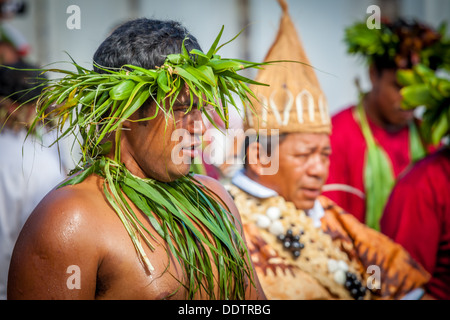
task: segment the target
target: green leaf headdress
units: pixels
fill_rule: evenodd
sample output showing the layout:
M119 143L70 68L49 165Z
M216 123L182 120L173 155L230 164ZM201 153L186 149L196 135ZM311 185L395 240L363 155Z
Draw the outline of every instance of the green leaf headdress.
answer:
M96 66L105 73L98 73L81 67L72 60L77 72L58 69L44 69L43 72L56 72L65 74L65 77L47 82L38 102L38 114L32 126L47 118L58 118L57 127L61 132L60 139L78 130L83 140L80 144L83 157L80 162L84 163L99 156L105 152L101 147L102 140L108 134L113 132L128 118L147 101L151 98L157 105L156 112L151 118L156 117L159 112L170 114L171 109L184 85L188 86L191 94L199 98L198 108L203 110L202 106L211 105L228 127L228 108L230 103L236 107L233 95L239 97L245 107L252 107L248 97L254 95L246 84L262 84L237 74L238 71L248 68L258 68L266 63L257 63L236 59L223 59L217 54L219 41L223 32L223 28L206 54L195 49L188 53L183 44L181 54L169 54L161 67L151 70L131 65L125 65L119 70L108 69ZM208 112L203 113L214 124ZM149 117L140 121L150 120Z
M384 21L379 29L369 29L365 22L359 22L347 28L345 34L345 41L348 46L348 53L358 54L364 57L369 64L380 61L386 65L397 68L397 79L402 88L401 93L403 97L402 107L406 109L412 109L419 106L426 106L420 127L422 137L426 143L438 144L444 136L448 134L450 118L449 111L449 88L448 72L450 72L450 39L447 35L447 28L444 22L436 31L419 22L407 22L403 20L399 20L394 23ZM438 76L439 71L447 76Z
M411 22L401 19L392 23L384 19L380 25L380 28L369 29L366 22L358 22L346 28L345 33L344 41L347 45L347 49L349 53L361 56L370 64L380 62L389 67L401 69L411 68L416 64L421 63L434 70L440 68L450 70L450 40L446 35L446 23L441 24L437 31L424 24L415 21Z
M77 72L58 69L39 69L43 72L54 72L65 74L63 78L47 80L37 103L37 115L31 127L35 127L39 122L54 119L60 135L57 141L69 135L80 133L82 157L77 169L82 171L62 185L79 183L92 173L104 177L104 192L130 236L142 262L149 272L153 272L153 267L144 250L141 241L145 242L150 249L154 248L155 236L139 220L129 204L128 199L147 215L153 228L165 241L169 251L184 268L188 297L192 298L202 289L211 299L241 299L245 298L246 278L253 284L253 275L249 256L244 242L236 227L234 219L229 210L214 200L214 194L193 177L189 175L168 183L136 177L127 170L118 157L120 145L116 142L115 159L105 157L109 146L101 141L109 134L115 132L117 141L120 134L121 124L151 98L157 104L156 113L143 121L156 117L159 111L167 116L172 113L172 107L182 89L187 85L191 95L198 97L199 102L196 107L204 110L203 106L211 104L227 126L229 103L237 108L233 94L241 100L244 106L252 108L249 97L254 95L246 84L262 84L241 76L236 72L248 68L257 68L272 62L256 63L235 59L223 59L217 54L219 42L223 31L223 27L207 53L196 50L187 51L183 41L181 53L168 55L163 66L150 70L128 64L117 70L101 68L102 73L85 69L72 60ZM212 235L212 240L205 236L207 231ZM218 296L215 290L217 282L219 286ZM213 122L208 113L203 113ZM191 103L189 110L195 106Z

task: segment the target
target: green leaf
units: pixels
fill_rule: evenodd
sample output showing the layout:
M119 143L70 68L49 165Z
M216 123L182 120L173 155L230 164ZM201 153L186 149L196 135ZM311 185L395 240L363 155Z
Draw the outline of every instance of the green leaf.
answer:
M222 35L224 28L224 26L223 25L218 35L211 46L206 55L208 58L212 58L214 53L216 53L216 49Z
M90 166L79 174L76 175L60 185L57 187L60 188L69 185L75 185L80 183L83 181L90 175L94 172L94 167L92 166Z
M210 85L214 86L215 85L214 76L212 76L212 79L208 77L209 75L202 71L204 70L208 72L211 69L205 69L208 67L204 66L201 66L202 69L193 67L189 65L185 65L183 69L187 72L191 74L194 78L205 82Z
M265 86L269 86L269 85L264 83L258 82L242 76L236 73L229 71L224 71L223 73L222 71L222 76L231 78L247 83L255 85Z
M126 80L121 82L117 85L112 88L109 93L112 100L123 100L128 98L131 94L136 85L134 81L130 80Z
M443 98L447 98L450 97L450 80L446 79L437 79L437 88L440 94Z
M401 69L397 71L397 80L401 86L408 86L420 83L422 83L421 79L417 75L413 70L409 69Z
M157 82L159 87L164 93L168 93L170 90L169 86L168 85L168 81L167 77L166 72L162 70L163 71L159 72L157 79Z
M433 99L430 93L427 85L422 83L423 84L418 84L405 87L400 90L400 92L403 97L403 106L407 108L407 109L414 108L418 106L426 105L430 105L433 101Z
M422 64L418 64L414 66L414 70L419 77L425 82L427 79L435 77L435 75L434 71Z
M204 76L208 81L205 81L215 88L217 85L214 72L211 67L204 65L202 65L197 68Z
M189 52L193 55L196 55L204 58L208 60L209 60L209 57L201 51L197 49L193 49Z
M431 143L434 145L438 145L441 141L442 137L443 137L448 133L449 129L449 122L448 115L444 112L442 112L437 122L433 125L431 135Z
M148 76L154 79L156 79L157 75L158 75L157 71L153 70L151 70L136 66L127 64L123 66L125 67L139 71Z
M214 70L214 72L218 73L222 72L226 70L233 70L242 69L241 66L243 67L243 63L237 61L231 60L224 60L212 59L206 64L209 66Z
M170 63L174 64L178 64L182 63L183 59L183 56L180 54L168 54L166 58Z

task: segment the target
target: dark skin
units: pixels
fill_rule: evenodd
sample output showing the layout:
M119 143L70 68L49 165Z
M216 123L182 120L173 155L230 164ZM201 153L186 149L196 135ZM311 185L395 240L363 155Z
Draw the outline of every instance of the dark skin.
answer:
M378 70L372 65L369 70L369 74L372 85L372 89L365 97L363 104L368 118L378 126L388 131L393 132L399 131L409 124L409 122L413 120L413 110L405 110L401 108L402 97L400 92L401 88L397 80L396 75L397 69L386 69Z
M187 284L182 267L172 256L168 256L164 240L157 235L156 231L151 233L157 238L151 241L155 248L153 252L143 242L143 247L154 269L151 273L142 264L128 234L119 218L105 197L103 190L103 179L97 176L90 176L80 184L65 187L51 191L36 208L23 228L12 257L8 285L8 299L186 299L187 292L180 283ZM201 121L201 113L197 109L185 115L186 103L189 96L186 90L175 106L175 118L169 120L166 132L163 113L146 123L136 121L139 115L135 114L129 120L124 122L124 130L121 136L121 158L131 172L140 177L148 177L165 181L171 181L189 172L189 166L185 164L174 165L170 160L170 148L178 143L170 142L170 132L176 128L185 129L191 136L192 144L196 144L194 136L204 132L204 128L194 126L194 121ZM223 187L216 180L203 176L195 176L198 180L215 193L217 201L227 206L239 222L240 217L232 199ZM74 265L79 267L81 278L80 289L68 289L67 282L71 274L67 272L68 267ZM248 284L246 292L246 299L266 299L255 275L256 288ZM153 230L146 216L130 203L140 220L148 230ZM208 299L204 291L200 291L194 298L198 299ZM154 105L149 108L147 115L152 115L156 109ZM243 233L237 222L239 233Z
M259 148L263 148L257 141L249 145L248 154L250 162L245 173L248 177L264 186L269 188L275 191L286 200L292 202L298 209L305 210L311 209L314 205L314 202L320 193L328 175L329 161L329 157L331 153L331 148L328 134L322 133L318 134L312 133L289 133L275 149L271 159L278 159L278 169L275 174L264 174L264 168L267 167L268 160L263 158L265 153L260 152Z

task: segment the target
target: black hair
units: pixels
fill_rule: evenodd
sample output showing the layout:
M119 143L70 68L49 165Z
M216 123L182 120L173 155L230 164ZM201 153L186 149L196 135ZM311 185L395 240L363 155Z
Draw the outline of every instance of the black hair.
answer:
M147 69L153 69L163 65L167 55L181 53L183 41L186 49L189 53L192 49L202 50L197 40L181 23L171 20L160 20L141 18L123 23L118 27L104 40L96 51L93 57L94 65L94 71L101 73L107 73L98 67L119 69L125 65L129 64ZM143 118L152 100L148 100L139 110L140 117Z
M374 55L372 62L379 76L386 69L400 69L404 68L411 69L417 62L420 57L419 53L423 50L426 50L438 44L441 39L441 34L429 26L418 21L399 18L392 22L386 21L383 25L391 34L397 36L397 41L387 44L383 55ZM427 63L430 68L434 70L443 62L440 51L430 54L432 51L427 54ZM391 56L393 51L396 56Z
M372 63L376 71L378 76L381 76L384 70L395 70L398 68L396 64L391 58L386 56L381 56L383 57L374 57Z
M202 50L196 38L188 32L188 30L178 22L171 20L164 21L144 18L138 19L126 22L115 29L102 43L96 51L93 58L95 71L100 73L104 72L97 67L97 65L108 68L121 68L124 64L129 64L148 69L154 69L164 64L167 54L174 54L181 53L181 49L183 41L188 53L193 49Z

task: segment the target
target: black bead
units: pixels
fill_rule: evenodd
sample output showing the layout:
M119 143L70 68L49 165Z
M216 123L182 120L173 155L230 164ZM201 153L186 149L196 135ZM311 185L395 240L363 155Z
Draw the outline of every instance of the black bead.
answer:
M353 284L354 283L348 280L345 282L345 286L348 290L349 289L352 287Z
M294 241L293 243L292 241L291 248L294 249L300 249L300 245L302 245L298 242Z

